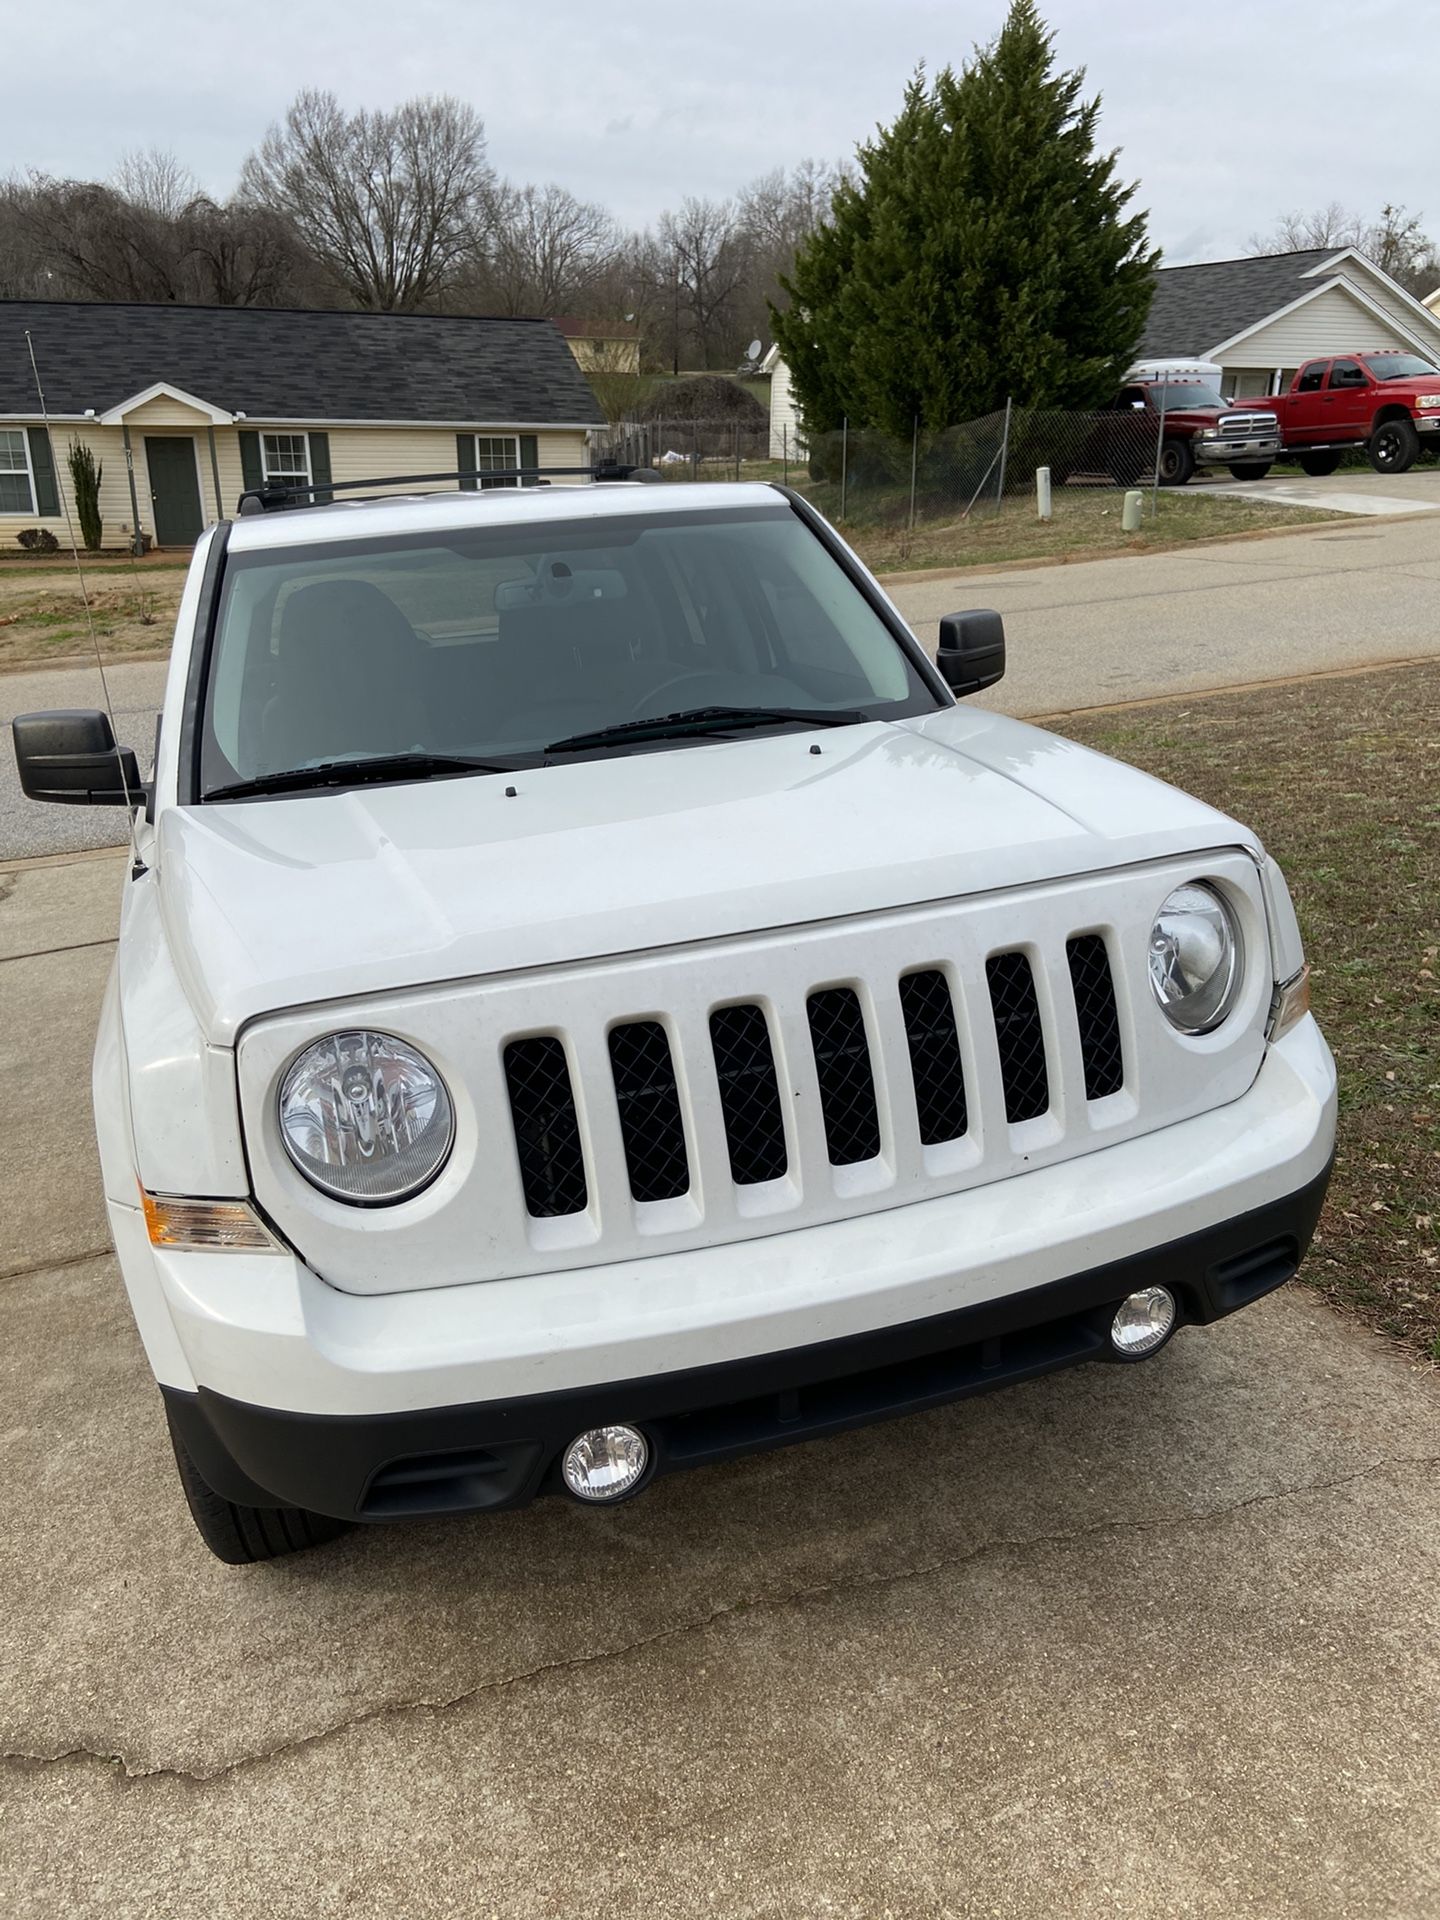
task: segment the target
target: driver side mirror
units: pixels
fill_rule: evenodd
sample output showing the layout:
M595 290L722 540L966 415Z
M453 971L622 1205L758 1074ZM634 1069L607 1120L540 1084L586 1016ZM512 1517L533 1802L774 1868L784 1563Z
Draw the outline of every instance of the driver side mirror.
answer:
M993 685L1004 677L1006 645L1002 615L992 610L971 610L945 616L940 619L937 665L942 676L955 694L962 697Z
M133 749L117 747L108 716L100 710L55 710L16 716L12 721L15 755L22 792L30 799L76 805L98 804L125 805L128 797L131 804L140 805L147 798Z

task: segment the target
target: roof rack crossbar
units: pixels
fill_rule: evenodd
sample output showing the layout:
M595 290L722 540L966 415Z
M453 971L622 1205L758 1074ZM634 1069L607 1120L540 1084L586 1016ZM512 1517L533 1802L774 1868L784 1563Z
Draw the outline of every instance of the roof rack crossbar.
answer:
M624 481L648 470L607 460L583 466L483 468L298 484L276 480L258 488L244 489L239 496L238 511L241 515L284 510L313 503L313 497L380 487L386 493L423 483L454 482L459 490L492 491L496 482L544 482L557 477L588 479L592 481Z

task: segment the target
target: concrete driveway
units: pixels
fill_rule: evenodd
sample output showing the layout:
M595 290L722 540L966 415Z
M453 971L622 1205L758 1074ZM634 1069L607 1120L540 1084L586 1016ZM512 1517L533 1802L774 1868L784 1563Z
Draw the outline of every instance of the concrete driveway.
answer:
M674 1479L609 1516L552 1501L510 1517L366 1532L272 1568L222 1569L193 1535L168 1460L162 1417L107 1254L88 1110L88 1053L125 866L110 856L0 871L0 1017L5 1153L0 1158L0 1284L3 1288L0 1670L4 1672L0 1911L13 1920L375 1916L917 1916L1302 1916L1408 1920L1440 1909L1440 1398L1437 1383L1294 1288L1214 1328L1187 1331L1151 1366L1087 1369L871 1431Z
M1263 497L1288 505L1322 508L1338 513L1374 517L1440 511L1440 463L1427 459L1402 476L1378 475L1366 468L1351 468L1323 477L1273 475L1260 482L1232 483L1224 471L1210 479L1200 475L1192 484L1239 498Z

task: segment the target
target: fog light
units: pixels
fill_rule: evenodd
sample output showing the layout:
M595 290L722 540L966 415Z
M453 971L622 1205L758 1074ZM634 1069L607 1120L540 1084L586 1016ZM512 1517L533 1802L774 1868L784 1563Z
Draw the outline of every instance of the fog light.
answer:
M568 1491L586 1502L607 1502L617 1500L634 1489L642 1477L649 1462L649 1445L643 1434L629 1425L609 1425L580 1433L566 1448L561 1469Z
M1174 1328L1177 1310L1174 1295L1164 1286L1152 1286L1130 1294L1117 1311L1112 1322L1110 1337L1115 1350L1126 1357L1142 1357L1153 1352L1164 1343Z

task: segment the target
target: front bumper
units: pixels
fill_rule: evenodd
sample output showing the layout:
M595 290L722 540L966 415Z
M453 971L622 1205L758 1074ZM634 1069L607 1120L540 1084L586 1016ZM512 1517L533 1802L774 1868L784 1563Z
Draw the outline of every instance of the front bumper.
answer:
M574 1390L449 1408L366 1416L316 1416L244 1404L202 1388L195 1395L162 1388L174 1420L202 1474L222 1496L251 1506L283 1502L346 1520L370 1522L517 1506L560 1486L559 1460L568 1442L586 1429L622 1421L643 1429L652 1449L648 1478L941 1405L1092 1359L1118 1360L1107 1337L1111 1316L1128 1292L1162 1283L1177 1296L1180 1325L1213 1322L1271 1291L1293 1275L1310 1241L1329 1179L1329 1168L1299 1191L1228 1224L1089 1272L953 1313L753 1359Z
M583 1427L617 1419L651 1424L662 1471L937 1403L1104 1353L1106 1311L1125 1293L1158 1277L1178 1293L1183 1319L1206 1322L1283 1282L1300 1262L1323 1193L1335 1131L1335 1068L1317 1026L1308 1017L1269 1050L1257 1080L1240 1100L1167 1129L979 1189L746 1243L569 1272L379 1296L339 1294L290 1255L210 1255L154 1251L134 1210L112 1204L112 1225L147 1350L202 1473L226 1496L252 1505L284 1501L353 1519L519 1503L548 1483L558 1450Z
M1278 435L1262 437L1229 437L1221 440L1207 441L1196 436L1191 443L1195 459L1201 465L1223 465L1278 460L1281 452L1281 441Z

